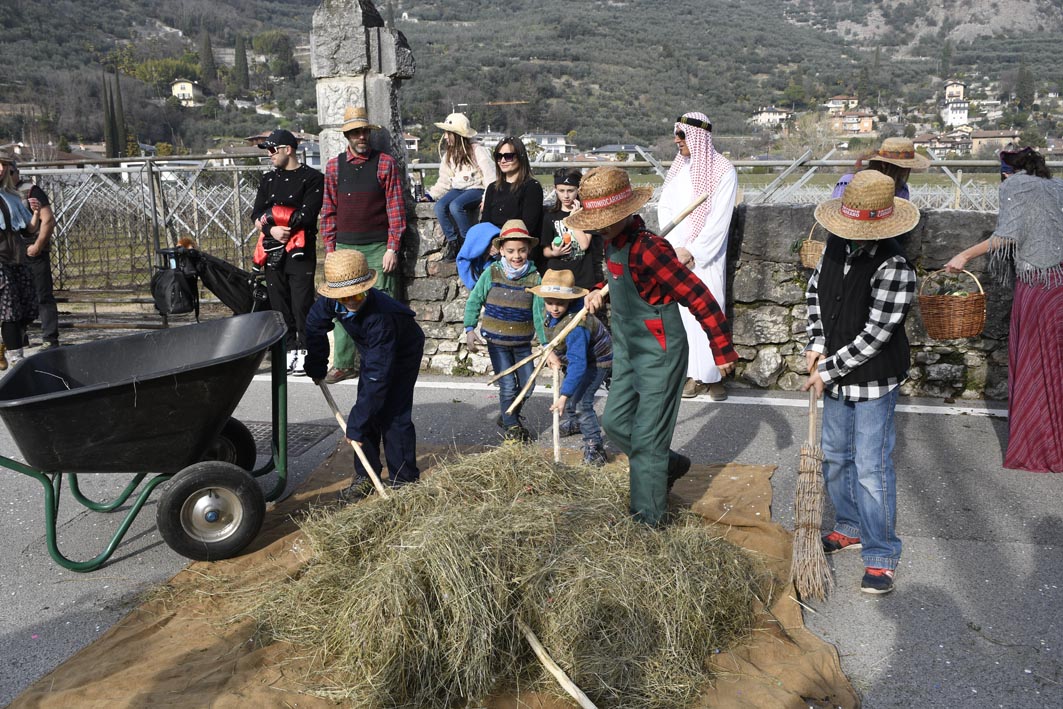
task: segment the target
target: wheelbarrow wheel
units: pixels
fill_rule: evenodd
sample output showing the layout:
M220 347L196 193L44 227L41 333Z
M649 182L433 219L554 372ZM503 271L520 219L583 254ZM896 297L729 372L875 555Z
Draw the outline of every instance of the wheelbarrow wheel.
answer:
M261 490L250 473L231 463L219 461L202 461L183 469L171 479L159 501L157 512L157 527L167 545L180 554L193 560L212 561L233 557L248 545L257 534L262 524L265 512L265 501Z
M221 461L234 464L247 471L253 471L257 458L257 452L255 440L249 429L241 421L230 417L212 446L207 450L203 457L203 461Z

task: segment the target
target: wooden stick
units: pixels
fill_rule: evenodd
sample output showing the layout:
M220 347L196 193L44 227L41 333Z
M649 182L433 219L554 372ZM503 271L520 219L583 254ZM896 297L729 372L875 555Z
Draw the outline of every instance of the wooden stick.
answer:
M538 365L506 413L511 415L527 394L546 360L548 353L554 349L589 313L585 306L543 349L543 359ZM704 194L699 196L661 230L659 236L664 237L703 203L709 195ZM607 283L600 292L603 297L608 294L609 286Z
M579 705L583 709L597 709L595 704L585 694L554 661L533 632L519 617L516 622L519 629L523 634L540 662L554 677L562 687Z
M554 455L554 463L561 463L560 442L560 411L555 409L553 413L553 433ZM555 407L559 399L560 377L560 367L553 369L553 400Z
M544 350L539 350L524 358L502 372L493 376L488 380L488 384L494 383L503 377L517 370L521 367L545 352Z
M349 441L361 463L367 472L375 487L379 495L384 499L389 499L390 495L386 491L378 475L369 463L360 445L353 441ZM337 421L342 432L346 435L346 423L327 385L321 380L319 386L333 414Z

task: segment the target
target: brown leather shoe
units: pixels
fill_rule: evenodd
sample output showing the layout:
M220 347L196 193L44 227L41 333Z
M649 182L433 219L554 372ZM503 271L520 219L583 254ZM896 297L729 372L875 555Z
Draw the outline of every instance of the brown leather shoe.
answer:
M324 382L331 385L347 379L357 377L358 375L358 368L347 368L343 369L339 368L332 368L326 375Z
M683 388L682 397L687 399L695 397L706 392L707 390L707 385L697 380L689 378Z
M728 396L726 389L722 382L718 382L707 385L708 393L712 401L723 401L727 400Z

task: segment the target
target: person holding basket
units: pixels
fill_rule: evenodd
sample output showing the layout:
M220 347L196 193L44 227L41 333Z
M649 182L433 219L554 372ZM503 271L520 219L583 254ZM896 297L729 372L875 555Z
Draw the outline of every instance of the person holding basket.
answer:
M1063 352L1063 181L1052 177L1042 155L1029 147L1000 153L1002 163L1014 172L999 185L1000 210L996 228L990 237L954 256L944 267L951 273L962 271L970 259L989 254L990 273L1003 285L1014 284L1008 346L1009 436L1004 462L1005 468L1039 472L1063 472Z

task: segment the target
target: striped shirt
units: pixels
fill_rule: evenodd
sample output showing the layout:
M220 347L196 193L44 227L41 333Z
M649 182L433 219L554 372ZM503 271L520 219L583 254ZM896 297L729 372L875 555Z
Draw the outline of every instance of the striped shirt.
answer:
M893 377L865 383L840 386L832 384L879 353L898 327L902 327L916 291L916 274L901 255L885 260L874 274L871 284L872 304L865 327L858 337L834 353L827 353L818 294L818 283L823 260L816 268L808 284L806 295L808 314L807 333L810 341L806 349L824 355L818 366L818 371L825 385L825 389L832 397L854 402L873 400L885 395L901 384L903 380ZM849 241L844 270L847 275L857 248ZM878 243L871 243L866 248L872 256L877 249Z

